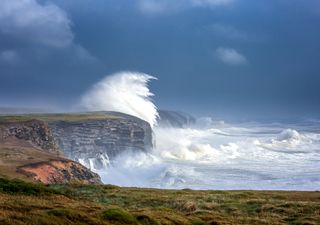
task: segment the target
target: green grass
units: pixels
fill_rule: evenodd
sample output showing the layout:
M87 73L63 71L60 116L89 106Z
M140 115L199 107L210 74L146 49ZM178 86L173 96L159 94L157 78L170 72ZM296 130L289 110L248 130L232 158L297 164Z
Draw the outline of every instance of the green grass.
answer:
M55 190L56 189L49 188L42 184L37 184L25 182L21 180L13 179L15 180L10 180L2 178L0 178L0 193L15 194L19 194L30 195L39 196L48 195L59 194L59 191Z
M206 225L211 224L252 224L267 225L290 224L294 225L303 224L316 225L320 224L320 192L297 192L275 191L205 191L183 190L169 190L134 188L123 188L111 185L83 185L77 184L44 186L40 184L32 184L16 180L0 179L0 224L111 224L136 224L149 225L172 224Z
M138 224L138 222L136 218L131 214L125 210L120 208L112 208L105 210L102 214L103 218L107 220L112 221L116 223L125 224Z
M6 115L0 116L0 124L3 123L11 123L24 122L36 119L39 120L48 121L46 122L55 121L79 121L83 120L104 119L115 119L119 117L107 114L93 113L85 113L69 114L65 113L67 114L33 114L13 115Z

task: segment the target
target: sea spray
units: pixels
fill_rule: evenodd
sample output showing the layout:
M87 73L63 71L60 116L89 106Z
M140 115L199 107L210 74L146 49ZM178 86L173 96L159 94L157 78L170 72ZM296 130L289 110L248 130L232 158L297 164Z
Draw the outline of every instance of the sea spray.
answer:
M231 124L227 122L215 121L211 118L199 119L197 124L192 127L177 128L171 127L158 127L156 122L158 115L157 108L151 99L153 95L146 84L154 77L142 73L122 72L107 77L92 87L83 97L80 104L90 111L98 110L117 111L136 116L150 123L154 131L157 145L151 152L136 152L130 151L119 154L110 164L109 168L97 171L101 176L104 182L124 186L176 188L213 189L254 189L313 190L318 189L320 184L319 174L320 162L320 136L318 128L320 124L298 124L291 125L284 123L271 124L257 123L235 123ZM288 129L290 125L293 129Z
M292 129L287 129L288 124L280 123L271 127L267 124L259 123L246 123L236 124L213 122L202 128L169 128L156 126L154 130L158 146L150 153L136 153L124 154L117 157L110 168L104 171L98 171L104 182L124 186L132 186L166 188L221 189L260 189L303 190L317 190L320 184L319 174L320 162L320 135L308 126L298 124Z
M156 125L158 116L157 108L150 98L153 96L148 87L148 82L151 80L156 78L145 73L131 72L120 72L106 77L95 85L82 97L80 105L86 110L91 111L115 111L124 113L135 116L148 122L153 127Z

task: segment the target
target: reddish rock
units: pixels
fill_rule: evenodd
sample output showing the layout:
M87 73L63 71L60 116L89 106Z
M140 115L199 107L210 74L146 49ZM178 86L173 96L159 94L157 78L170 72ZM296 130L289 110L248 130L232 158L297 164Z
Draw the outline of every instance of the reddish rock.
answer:
M26 179L49 184L74 182L78 182L84 184L98 184L102 183L99 175L93 172L79 163L62 157L62 154L53 136L52 131L45 121L33 119L27 120L15 121L13 117L13 122L0 122L0 177L9 177L22 179Z
M17 172L21 173L31 178L36 181L41 182L45 184L67 183L70 182L79 182L85 184L100 184L101 182L100 177L95 173L94 173L85 167L78 163L73 161L61 159L62 160L52 160L45 162L41 162L19 167Z

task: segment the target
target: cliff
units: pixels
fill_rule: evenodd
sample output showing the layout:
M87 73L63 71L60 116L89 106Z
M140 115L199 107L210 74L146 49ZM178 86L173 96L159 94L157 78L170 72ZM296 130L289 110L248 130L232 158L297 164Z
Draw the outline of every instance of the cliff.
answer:
M160 117L158 121L159 126L166 127L175 127L180 128L187 127L191 125L195 124L196 120L194 117L187 113L183 112L172 111L166 110L158 110L159 116Z
M0 116L0 177L15 178L26 180L30 180L47 184L75 182L86 184L97 184L101 183L100 177L79 163L62 157L62 153L59 149L54 140L51 129L46 122L34 119L30 120L11 118L7 121L3 121Z
M31 180L35 182L41 182L46 184L61 183L76 182L86 184L97 184L101 183L100 177L79 163L69 160L40 148L36 148L33 143L25 140L20 140L13 136L10 136L5 139L0 141L0 177L13 178L18 178L24 180Z
M44 150L52 153L57 155L61 154L58 147L55 142L52 134L51 130L45 122L34 119L29 120L16 121L14 120L0 123L0 141L4 141L9 137L15 137L20 140L24 140L28 142L35 147L38 147Z
M0 146L10 146L14 143L16 147L25 147L35 150L39 150L51 155L46 158L44 165L41 160L36 162L20 165L18 169L19 173L26 175L32 179L47 183L56 182L63 182L73 180L80 180L91 183L90 179L96 182L96 177L85 170L73 161L63 161L62 155L70 160L74 160L91 169L97 170L106 167L118 155L126 151L147 151L152 148L152 129L148 123L135 117L120 113L114 112L99 112L95 113L67 114L32 114L9 116L0 116ZM65 165L57 167L57 161L55 157L59 157L60 162L64 162ZM48 177L42 177L43 171L48 171ZM81 171L80 175L74 176L77 171ZM33 157L32 154L27 157Z
M109 162L118 155L126 151L147 151L152 148L152 131L150 125L146 122L135 117L115 112L103 113L110 118L96 119L68 120L52 120L48 122L49 126L52 130L54 138L57 144L63 152L66 157L73 160L78 161L90 168L98 170L108 166Z

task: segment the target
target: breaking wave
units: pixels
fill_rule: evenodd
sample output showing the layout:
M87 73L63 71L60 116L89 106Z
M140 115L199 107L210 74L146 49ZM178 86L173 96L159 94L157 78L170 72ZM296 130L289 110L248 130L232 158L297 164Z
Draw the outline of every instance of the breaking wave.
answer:
M319 169L320 165L320 136L319 129L320 125L313 122L308 124L264 123L230 123L213 119L209 117L197 119L196 124L182 128L170 127L162 127L157 124L158 113L157 108L151 99L153 95L148 88L148 82L155 78L147 74L130 72L122 72L107 77L95 85L82 97L81 105L88 110L118 111L138 117L150 123L153 128L157 146L150 152L128 152L118 156L112 161L107 169L97 171L101 176L104 183L127 186L173 188L214 189L254 189L315 190L320 187ZM94 169L94 158L82 162ZM103 160L108 163L107 155Z
M286 128L287 124L279 124L273 127L268 124L252 123L232 124L212 121L204 128L195 127L180 128L155 127L154 131L156 136L157 146L151 153L136 153L124 154L116 158L109 169L99 172L104 182L124 186L152 187L161 188L224 189L293 190L317 190L320 185L319 171L320 165L320 134L311 130L306 126L298 126L293 129Z
M277 141L286 142L299 142L301 138L300 133L299 135L298 131L291 129L285 129L287 130L283 130L279 135L278 134Z
M158 116L157 108L150 98L153 96L148 87L148 82L151 80L156 78L145 73L131 72L120 72L106 77L95 85L82 97L80 106L89 111L115 111L125 113L139 118L148 122L153 127L156 123Z

